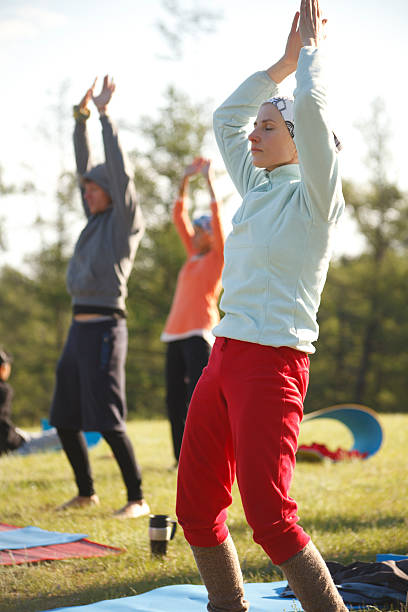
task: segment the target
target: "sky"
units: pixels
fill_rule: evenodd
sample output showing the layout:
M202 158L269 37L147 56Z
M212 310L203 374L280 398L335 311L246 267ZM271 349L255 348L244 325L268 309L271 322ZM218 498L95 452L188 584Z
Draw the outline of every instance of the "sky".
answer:
M169 50L156 25L160 19L172 27L173 19L158 0L0 0L0 24L2 136L0 140L0 162L5 183L33 182L36 186L35 194L1 197L0 218L7 238L8 250L0 254L0 265L6 263L27 271L29 257L47 236L40 233L34 224L37 217L52 218L55 213L54 195L58 175L62 167L72 170L74 166L71 139L72 121L69 116L57 125L55 108L60 102L65 110L78 102L95 76L113 75L117 88L110 106L111 117L136 125L142 116L155 116L163 101L163 94L170 83L185 91L194 102L208 101L209 109L214 109L251 73L268 67L281 57L298 1L245 0L180 0L179 4L187 9L200 6L220 15L214 33L186 38L181 59L175 62L164 58ZM325 45L329 67L332 125L344 144L341 160L343 176L363 185L368 179L363 138L357 126L368 119L372 99L383 97L392 136L388 159L389 179L408 191L405 144L408 140L408 123L401 112L408 97L408 82L406 78L408 7L406 0L322 0L321 5L328 22L328 39ZM339 229L335 250L336 255L358 253L363 243L346 213ZM216 186L217 195L234 194L224 209L224 222L228 230L229 219L241 202L228 179L220 179ZM100 130L94 114L88 123L96 161L102 161ZM203 153L212 158L217 169L222 170L222 162L213 141ZM124 131L122 138L125 149L133 150L135 134ZM283 93L292 93L295 80L291 77L283 84ZM73 240L81 227L75 225L72 229Z

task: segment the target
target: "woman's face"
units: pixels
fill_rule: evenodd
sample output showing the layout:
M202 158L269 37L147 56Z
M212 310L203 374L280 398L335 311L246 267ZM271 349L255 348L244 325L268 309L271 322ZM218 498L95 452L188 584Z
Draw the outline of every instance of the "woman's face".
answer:
M210 251L212 247L212 234L206 231L202 228L200 226L194 225L194 235L192 239L193 243L193 248L201 255L206 253Z
M7 381L10 376L11 372L11 364L9 363L4 363L0 365L0 380L5 381Z
M271 103L264 103L260 108L254 126L254 130L249 134L248 138L251 144L251 150L254 166L271 170L283 165L298 163L296 147L282 116L278 109Z

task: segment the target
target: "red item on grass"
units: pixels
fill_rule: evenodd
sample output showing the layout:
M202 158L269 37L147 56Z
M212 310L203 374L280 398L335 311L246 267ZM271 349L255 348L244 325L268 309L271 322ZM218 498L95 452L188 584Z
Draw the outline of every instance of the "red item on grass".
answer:
M310 453L316 456L323 458L328 458L335 462L350 459L362 459L366 458L368 453L362 453L356 450L349 451L344 449L339 448L335 451L331 451L323 444L313 443L309 445L304 444L299 446L298 451L306 453Z

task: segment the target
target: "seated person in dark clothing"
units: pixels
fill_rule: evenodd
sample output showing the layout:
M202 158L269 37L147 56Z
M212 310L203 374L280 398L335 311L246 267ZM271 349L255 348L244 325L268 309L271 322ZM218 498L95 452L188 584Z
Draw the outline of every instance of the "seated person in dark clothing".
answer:
M4 351L0 351L0 455L17 449L24 443L24 439L20 434L10 419L11 413L11 408L13 393L12 387L6 382L11 374L11 357Z
M58 436L55 429L44 431L34 434L30 434L16 427L11 420L11 410L13 395L13 389L7 382L11 373L11 367L12 357L5 351L0 349L0 455L16 451L20 454L27 454L52 448L61 448Z

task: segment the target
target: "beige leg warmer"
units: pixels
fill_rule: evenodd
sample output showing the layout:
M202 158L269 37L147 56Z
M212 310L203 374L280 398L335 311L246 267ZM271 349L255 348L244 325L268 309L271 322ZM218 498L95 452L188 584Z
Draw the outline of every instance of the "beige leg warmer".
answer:
M338 592L325 563L320 554L311 541L303 550L280 565L292 590L293 590L302 605L304 612L347 612L347 608Z
M203 547L191 546L192 551L203 582L207 588L209 601L207 608L208 612L244 612L249 610L249 605L244 598L244 591L242 574L237 553L230 534L227 538L221 545L213 547Z

